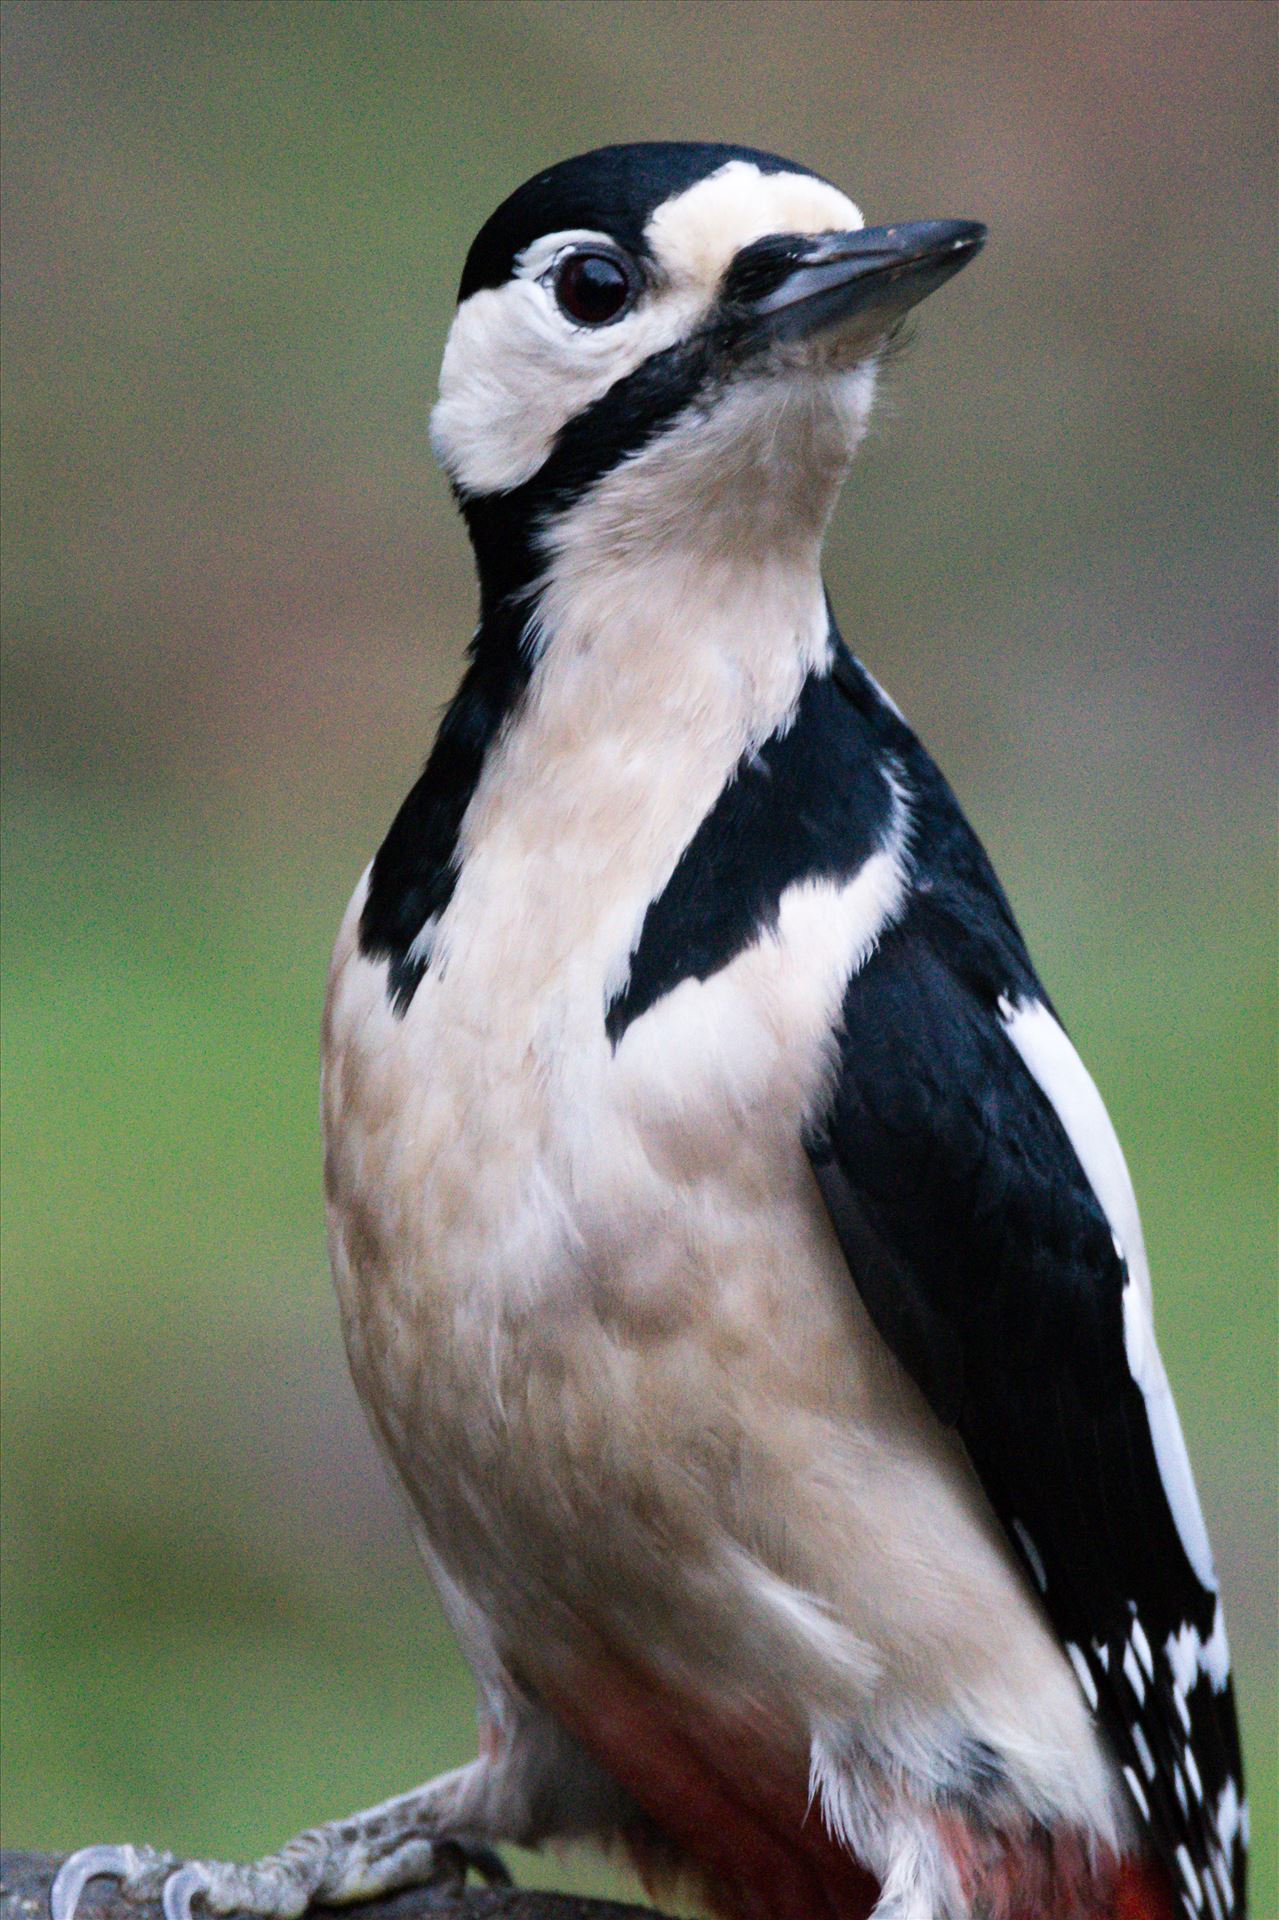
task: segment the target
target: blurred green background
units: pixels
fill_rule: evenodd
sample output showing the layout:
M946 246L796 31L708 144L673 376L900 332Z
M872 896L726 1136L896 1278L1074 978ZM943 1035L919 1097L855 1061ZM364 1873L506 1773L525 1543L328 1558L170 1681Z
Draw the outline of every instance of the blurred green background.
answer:
M790 152L850 189L871 220L976 214L993 229L985 259L924 313L835 523L827 571L844 630L936 749L993 850L1054 994L1113 1109L1143 1201L1163 1338L1220 1560L1240 1674L1255 1807L1258 1915L1275 1915L1275 1386L1274 389L1271 358L1274 7L1260 4L642 4L7 4L6 9L4 468L4 1839L53 1849L113 1837L239 1857L406 1786L473 1751L471 1695L348 1387L323 1258L316 1108L317 1027L328 946L347 896L423 756L473 618L469 555L426 444L427 408L465 246L493 204L535 168L612 139L712 136ZM542 1863L532 1875L603 1886L594 1868Z

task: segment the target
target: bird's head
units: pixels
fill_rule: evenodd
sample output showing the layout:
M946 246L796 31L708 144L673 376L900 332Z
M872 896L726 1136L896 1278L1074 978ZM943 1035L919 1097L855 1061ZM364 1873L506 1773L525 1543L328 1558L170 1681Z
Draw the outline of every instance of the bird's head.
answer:
M678 547L760 553L777 542L820 541L840 482L866 424L879 357L905 312L975 256L985 229L970 221L930 221L867 229L856 205L837 188L802 167L754 150L706 144L643 144L602 149L556 165L523 184L487 221L470 249L442 368L431 438L470 524L487 596L531 586L568 521L589 512L595 552Z

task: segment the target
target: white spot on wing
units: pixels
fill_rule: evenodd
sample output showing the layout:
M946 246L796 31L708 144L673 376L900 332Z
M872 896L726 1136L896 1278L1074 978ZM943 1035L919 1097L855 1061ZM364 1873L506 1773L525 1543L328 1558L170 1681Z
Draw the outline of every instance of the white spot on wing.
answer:
M1148 1779L1154 1780L1156 1772L1155 1762L1143 1730L1139 1723L1134 1722L1131 1727L1131 1734L1143 1771Z
M1220 1896L1216 1882L1211 1870L1202 1878L1202 1885L1206 1893L1208 1905L1210 1909L1214 1920L1226 1920Z
M1134 1615L1130 1631L1131 1642L1139 1660L1148 1678L1154 1679L1154 1670L1153 1659L1148 1639L1140 1622Z
M1092 1710L1096 1711L1098 1704L1098 1690L1086 1660L1078 1646L1067 1641L1065 1648L1079 1684Z
M1146 1820L1150 1818L1149 1802L1139 1777L1131 1766L1125 1765L1122 1770L1125 1780L1134 1799Z
M1199 1655L1199 1664L1202 1671L1208 1676L1216 1690L1222 1691L1227 1683L1230 1667L1230 1657L1222 1607L1218 1601L1214 1614L1213 1626L1209 1639L1202 1648Z
M1185 1846L1181 1844L1176 1850L1176 1860L1193 1907L1196 1912L1202 1909L1204 1898L1202 1887L1199 1878Z
M1228 1852L1232 1849L1241 1828L1243 1810L1241 1806L1237 1785L1233 1778L1228 1778L1220 1793L1216 1814L1216 1823L1222 1846Z
M1196 1680L1200 1641L1199 1636L1191 1623L1187 1621L1166 1641L1165 1651L1172 1673L1175 1688L1183 1696L1189 1693Z
M1146 1693L1146 1682L1130 1643L1124 1649L1122 1664L1124 1673L1139 1702L1144 1702Z

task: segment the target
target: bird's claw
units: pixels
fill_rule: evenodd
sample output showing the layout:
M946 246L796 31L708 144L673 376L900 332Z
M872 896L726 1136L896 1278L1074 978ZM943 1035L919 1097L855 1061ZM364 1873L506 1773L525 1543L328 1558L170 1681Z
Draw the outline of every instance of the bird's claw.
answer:
M127 1845L91 1845L66 1858L59 1870L50 1893L50 1920L75 1920L84 1889L95 1877L112 1877L122 1898L138 1902L160 1900L164 1920L192 1920L195 1899L212 1913L245 1913L259 1920L296 1920L315 1897L348 1898L406 1884L462 1886L469 1870L493 1885L510 1885L510 1876L498 1853L489 1846L447 1838L425 1844L420 1835L407 1839L416 1861L403 1876L395 1871L393 1848L387 1860L391 1870L368 1878L367 1862L353 1847L346 1859L322 1843L334 1828L304 1835L280 1856L246 1867L214 1862L181 1861L173 1854ZM429 1866L422 1859L424 1849L430 1855Z
M72 1854L60 1867L50 1893L50 1920L75 1920L86 1885L95 1878L108 1876L116 1880L118 1897L138 1903L160 1902L163 1920L193 1920L193 1904L199 1895L202 1905L214 1913L242 1912L262 1920L293 1920L304 1912L321 1878L317 1870L308 1875L302 1862L273 1859L247 1867L219 1862L181 1861L176 1855L132 1846L93 1845Z
M164 1920L192 1920L192 1902L196 1894L208 1892L211 1882L208 1870L200 1863L188 1863L169 1875L163 1884L162 1903Z
M149 1848L124 1845L89 1845L69 1856L62 1864L54 1880L50 1895L51 1920L73 1920L85 1887L94 1878L109 1876L116 1880L123 1896L141 1901L156 1898L180 1864L176 1856Z

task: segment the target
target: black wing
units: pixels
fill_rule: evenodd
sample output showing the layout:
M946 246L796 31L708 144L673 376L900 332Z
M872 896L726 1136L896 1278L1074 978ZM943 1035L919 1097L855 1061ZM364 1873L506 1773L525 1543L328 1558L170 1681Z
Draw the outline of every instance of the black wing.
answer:
M835 677L901 767L914 815L913 886L906 912L846 990L838 1079L809 1154L854 1281L877 1327L944 1421L958 1428L993 1506L1028 1570L1120 1763L1153 1851L1168 1867L1188 1917L1243 1915L1246 1835L1238 1736L1217 1596L1203 1558L1177 1529L1194 1489L1171 1456L1181 1442L1170 1400L1155 1415L1130 1367L1123 1291L1131 1284L1123 1253L1055 1108L1007 1035L1008 1006L1044 1000L1001 888L951 793L908 729L889 713L855 663L842 655Z

